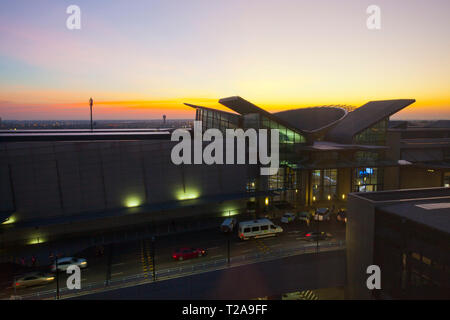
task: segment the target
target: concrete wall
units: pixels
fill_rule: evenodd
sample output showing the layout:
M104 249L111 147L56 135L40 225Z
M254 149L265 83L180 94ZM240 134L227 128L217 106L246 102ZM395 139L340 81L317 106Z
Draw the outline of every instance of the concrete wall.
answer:
M4 143L0 144L0 212L14 211L13 215L16 222L32 221L41 219L112 210L132 206L147 204L155 204L192 198L235 193L245 193L247 181L260 174L253 166L241 165L173 165L170 156L172 147L176 142L162 140L154 141L115 141Z
M394 190L399 189L400 177L400 168L398 167L384 167L383 170L384 170L383 177L383 190Z
M438 170L429 171L425 168L403 167L405 168L400 168L400 184L399 188L401 189L418 188L439 187L443 186L442 175L442 171Z
M352 169L350 168L340 168L338 170L337 183L338 181L337 189L337 193L338 199L342 200L342 194L345 194L346 198L351 191L351 183L352 183L351 179L352 173Z
M373 264L374 232L375 215L374 210L374 205L369 201L350 194L348 198L347 211L348 221L346 227L347 266L347 277L348 281L346 291L348 299L371 299L371 294L366 285L366 281L368 276L366 272L368 266Z

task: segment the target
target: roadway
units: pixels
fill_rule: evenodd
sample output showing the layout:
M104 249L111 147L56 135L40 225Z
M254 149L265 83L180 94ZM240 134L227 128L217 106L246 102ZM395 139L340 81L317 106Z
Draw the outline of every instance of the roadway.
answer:
M272 221L283 226L284 231L280 236L241 241L234 232L230 237L220 232L218 227L214 229L177 234L173 234L157 237L155 241L155 252L154 261L152 261L151 238L123 242L105 246L104 254L100 256L77 254L77 256L88 259L88 268L81 270L81 287L94 283L111 282L135 275L142 275L144 279L152 279L153 262L158 273L167 269L204 264L227 258L228 254L228 238L230 242L230 257L234 258L257 252L270 254L280 249L286 249L313 246L316 242L311 243L304 240L304 234L310 231L317 231L314 221L309 227L299 221L295 221L289 224L281 224L279 219ZM320 246L330 242L345 241L345 225L333 220L328 222L320 222L320 231L330 232L334 236L328 240L320 241ZM188 247L203 248L207 250L207 256L181 261L175 261L172 257L173 250L179 247ZM56 281L46 285L20 289L16 289L16 295L21 296L56 289ZM1 290L0 299L4 299L14 295L13 285ZM59 280L59 288L65 288L68 274L60 273Z

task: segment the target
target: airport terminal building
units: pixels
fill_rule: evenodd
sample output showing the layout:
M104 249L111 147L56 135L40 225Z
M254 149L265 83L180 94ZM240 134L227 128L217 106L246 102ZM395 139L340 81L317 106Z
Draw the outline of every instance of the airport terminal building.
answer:
M186 218L201 219L239 214L259 214L265 211L275 212L277 203L287 203L298 210L318 206L345 206L348 193L422 187L441 187L450 185L450 130L445 128L414 130L405 125L393 128L388 117L414 103L412 99L372 101L358 108L338 105L306 108L270 113L239 97L230 97L219 100L230 112L189 104L185 105L196 109L195 120L202 121L203 129L278 129L280 133L280 168L276 175L262 177L258 165L176 165L171 162L170 153L176 142L171 141L171 130L72 130L0 132L0 237L2 243L45 241L63 235L157 223L164 220L181 221Z

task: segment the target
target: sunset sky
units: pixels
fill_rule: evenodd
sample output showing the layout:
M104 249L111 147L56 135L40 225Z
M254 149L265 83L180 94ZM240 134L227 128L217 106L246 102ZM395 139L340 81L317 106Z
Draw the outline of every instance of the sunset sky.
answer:
M5 119L89 119L88 99L92 96L94 100L94 118L99 119L154 119L166 114L168 118L194 118L193 109L183 106L184 102L216 107L220 98L238 95L270 111L321 105L342 104L359 106L371 100L414 98L416 102L392 118L397 119L450 119L450 1L446 0L338 0L303 1L299 0L140 0L126 1L96 0L45 1L1 0L0 5L0 118ZM71 3L81 7L81 30L66 29L67 8ZM368 30L366 9L371 3L381 7L381 30Z

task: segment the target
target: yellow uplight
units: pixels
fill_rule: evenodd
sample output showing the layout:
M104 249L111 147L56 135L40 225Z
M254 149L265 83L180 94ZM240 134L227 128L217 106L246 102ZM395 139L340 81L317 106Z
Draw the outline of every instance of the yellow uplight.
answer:
M16 219L14 215L11 216L5 220L2 224L11 224L17 221L16 220Z
M176 198L179 200L188 200L195 199L199 197L199 192L198 192L195 190L187 190L185 191L181 190L181 191L177 193Z
M125 202L126 207L136 207L141 205L141 201L138 197L134 196L130 196L132 197L128 197Z
M27 244L29 245L33 245L42 243L46 242L46 239L44 237L40 236L35 236L29 240Z

